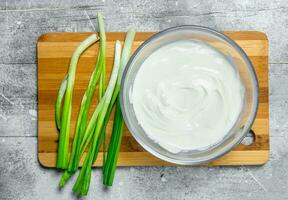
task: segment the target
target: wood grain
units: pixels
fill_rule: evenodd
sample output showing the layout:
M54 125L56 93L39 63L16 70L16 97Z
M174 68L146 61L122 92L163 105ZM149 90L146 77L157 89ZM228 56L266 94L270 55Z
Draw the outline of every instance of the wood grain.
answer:
M40 36L37 44L38 66L38 157L39 161L43 166L50 167L55 167L58 137L58 133L55 125L54 116L54 107L56 95L61 81L66 73L71 55L73 51L90 33L48 33ZM260 165L265 163L269 157L269 102L268 93L269 89L268 78L268 41L266 35L260 32L224 32L238 44L239 44L250 58L253 64L258 77L260 90L259 107L256 119L252 128L255 133L255 141L250 145L239 145L226 155L212 162L207 165ZM75 122L83 94L96 61L96 57L99 46L95 43L82 55L79 61L78 66L73 98L72 124L71 126L70 143L72 141ZM124 137L118 162L118 166L162 166L171 164L160 160L144 150L135 140L130 134L127 128L124 129ZM120 32L115 32L111 33L107 33L107 77L110 75L113 58L113 46L116 39L123 41L125 34ZM137 33L133 47L133 51L146 39L154 33L149 32ZM102 153L100 153L94 166L100 166L102 162ZM107 132L111 132L112 121L109 121ZM91 111L95 109L96 101L91 107Z

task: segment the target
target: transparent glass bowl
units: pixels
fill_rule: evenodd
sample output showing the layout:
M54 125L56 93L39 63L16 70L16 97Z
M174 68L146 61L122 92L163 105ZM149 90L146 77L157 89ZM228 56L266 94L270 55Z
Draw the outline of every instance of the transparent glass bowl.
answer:
M167 29L157 33L145 41L135 52L131 57L124 72L122 81L120 94L121 102L121 107L124 119L128 128L138 143L144 147L150 153L163 160L173 163L185 165L189 165L198 164L216 159L233 149L233 147L240 143L250 129L256 116L258 105L258 81L253 67L248 57L240 47L232 40L223 34L211 29L204 27L190 25L192 26L180 26ZM139 124L135 115L133 107L129 100L129 93L132 89L133 83L136 75L144 60L157 49L162 46L175 41L185 39L194 39L203 41L215 47L226 56L234 65L240 74L241 80L245 89L244 101L244 105L238 119L230 130L223 139L223 140L211 146L207 149L190 151L177 153L175 154L168 151L148 137L145 132Z

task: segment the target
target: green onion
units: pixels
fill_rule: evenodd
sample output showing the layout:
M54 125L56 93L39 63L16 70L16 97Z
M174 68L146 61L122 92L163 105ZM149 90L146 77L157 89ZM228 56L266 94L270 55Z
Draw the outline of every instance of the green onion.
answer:
M73 188L73 191L82 195L86 195L88 191L90 182L91 172L91 168L97 157L105 132L107 124L115 102L118 96L120 90L120 86L123 72L126 65L128 61L135 34L135 30L130 29L127 33L121 58L120 67L117 79L117 82L112 95L111 100L108 107L107 112L102 112L102 100L100 102L92 116L92 117L88 125L82 141L81 148L81 152L79 160L87 146L91 143L91 145L87 154L79 175L75 184ZM104 164L107 169L102 171L104 175L105 171L107 173L106 177L109 177L110 185L112 184L113 178L115 173L116 165L120 147L122 135L123 125L123 120L119 104L118 107L116 105L116 110L119 110L115 114L116 116L113 127L114 133L111 135L116 135L119 137L113 139L118 142L114 146L110 142L109 148L115 148L115 150L111 151L110 156L107 156L107 160ZM116 156L113 160L112 158L114 154ZM103 120L104 115L105 116L104 123ZM100 137L99 135L99 131L101 131ZM115 125L118 128L114 128ZM95 125L96 129L94 130ZM118 119L120 120L118 123ZM108 152L109 155L109 149Z
M67 169L68 163L69 138L70 130L71 117L72 105L72 100L75 77L77 65L80 55L90 46L98 40L98 38L96 34L92 34L79 45L73 53L71 59L67 77L67 86L66 91L64 96L64 100L62 113L61 120L61 126L59 140L58 151L57 164L57 168L62 169ZM60 105L58 104L55 106L57 107ZM62 95L57 95L60 96ZM58 122L59 123L60 119Z
M112 133L108 150L107 154L107 158L105 164L103 168L103 184L107 186L112 186L114 178L117 163L121 144L123 131L124 123L120 105L119 95L116 102L116 107L112 132Z
M106 77L106 62L105 58L106 52L106 38L104 26L104 23L102 15L99 12L97 16L99 29L100 35L100 44L101 44L100 48L100 52L103 56L103 63L102 72L100 77L99 92L99 98L100 100L103 96L105 91Z
M90 80L82 100L76 123L74 137L70 159L68 163L69 137L70 131L72 104L72 99L77 65L79 58L84 51L95 42L99 40L99 38L94 34L89 37L80 44L74 52L71 58L69 69L67 74L64 78L59 89L56 101L55 110L55 119L57 128L60 130L58 151L57 164L57 168L66 169L59 183L60 187L63 187L69 178L75 173L79 166L80 160L83 155L85 150L89 147L82 167L73 189L74 192L83 195L87 194L90 185L92 166L96 160L101 146L104 139L103 150L103 184L108 186L112 185L114 177L122 139L124 122L120 106L119 94L122 75L129 58L135 34L134 29L129 29L126 36L123 49L123 53L121 55L121 43L117 40L115 44L115 52L114 63L112 72L107 89L105 84L106 80L106 39L103 19L100 13L97 17L100 32L100 47L95 68L90 78ZM106 128L115 103L116 105L112 133L106 157ZM91 118L87 124L88 117L90 106L98 83L99 81L99 102Z
M109 186L111 186L113 182L117 162L121 143L124 123L123 120L122 112L121 112L119 95L120 86L123 73L124 70L129 59L130 53L135 35L135 31L132 29L130 29L127 34L123 51L121 59L121 65L117 82L117 85L115 89L114 98L114 102L117 99L113 126L112 133L109 146L108 149L106 161L103 167L103 184Z
M135 30L133 29L129 29L126 36L122 54L121 57L119 73L116 84L109 107L107 117L106 117L104 126L106 129L107 123L108 125L109 118L113 108L113 106L119 93L120 89L121 81L123 72L126 65L129 59L130 54L135 35ZM92 134L91 134L96 124L97 120L98 113L95 111L93 114L91 119L88 125L81 144L81 154L79 155L82 155L90 142L92 138Z
M57 129L60 130L61 128L61 107L63 99L67 86L67 73L61 83L56 100L55 109L55 118Z
M104 72L105 74L105 61L106 43L106 39L103 19L101 14L98 14L98 24L100 32L100 50L98 56L96 65L94 70L90 78L89 84L82 99L81 105L77 120L74 137L71 154L69 163L68 168L63 175L58 186L63 187L71 175L71 173L75 173L78 168L79 161L78 157L80 148L81 141L82 141L86 126L89 112L90 105L99 79ZM101 77L99 87L100 89L101 81ZM104 89L102 82L102 90Z
M101 99L104 94L106 88L105 87L106 71L106 63L104 63L104 65L102 73L100 78L99 91L99 100L101 100ZM100 28L100 37L101 39L100 40L104 38L106 39L106 38L105 34L101 34L102 33L104 33L104 29L105 28L101 28L105 26L99 26ZM103 152L103 162L105 162L105 151L106 145L105 147L106 142L104 139ZM99 17L100 13L99 15L98 13L98 19ZM104 22L103 23L104 25ZM102 29L102 32L101 30Z
M94 160L94 156L97 145L97 140L99 136L99 134L103 126L104 119L106 115L112 96L117 80L120 62L121 49L121 45L119 41L116 41L115 48L115 54L113 70L111 76L107 89L103 97L100 102L95 111L93 114L95 114L95 112L98 112L97 117L97 124L93 133L92 139L93 139L88 152L86 156L82 167L80 171L80 173L75 184L73 188L73 191L80 194L81 195L86 195L88 191L90 185L91 173L91 168Z

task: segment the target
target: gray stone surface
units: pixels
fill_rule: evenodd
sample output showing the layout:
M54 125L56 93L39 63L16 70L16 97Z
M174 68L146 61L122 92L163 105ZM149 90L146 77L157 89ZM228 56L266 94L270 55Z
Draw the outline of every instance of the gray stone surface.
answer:
M130 0L89 0L83 1L69 0L57 1L39 0L35 1L23 0L0 0L0 172L0 200L57 199L74 199L71 190L74 178L63 191L58 191L57 184L60 174L55 170L43 168L38 164L36 151L37 147L37 85L36 40L42 33L54 31L92 31L97 29L95 18L98 10L104 14L108 31L125 31L128 27L133 26L139 31L157 31L172 26L183 24L196 24L206 26L220 30L257 30L265 32L268 36L270 43L269 61L270 101L270 121L271 147L270 160L266 165L259 167L149 167L118 168L114 186L106 191L101 184L101 172L98 168L94 170L91 188L87 199L217 199L226 200L249 199L253 200L264 199L270 199L281 200L288 199L288 99L288 36L288 10L287 1L283 0L270 1L266 0L259 0L249 1L245 0L227 1L208 0L201 2L193 0L176 1L168 0L151 1L145 0L140 1Z

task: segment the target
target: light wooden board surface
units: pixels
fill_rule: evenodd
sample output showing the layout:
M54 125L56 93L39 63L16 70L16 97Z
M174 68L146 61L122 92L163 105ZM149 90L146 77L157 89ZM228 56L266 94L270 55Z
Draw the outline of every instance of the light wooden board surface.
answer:
M54 167L56 163L58 133L55 125L54 114L54 107L56 95L61 81L67 71L69 60L73 51L90 33L48 33L43 35L39 38L37 46L38 64L38 155L39 161L43 166L50 167ZM269 157L269 118L268 77L268 41L265 34L258 32L224 32L240 45L251 59L258 77L260 89L259 110L252 129L255 133L255 141L250 145L245 145L241 144L234 148L231 152L220 158L207 164L209 165L260 165L265 163ZM70 140L72 143L75 122L83 94L87 86L88 81L95 64L99 44L95 44L88 49L81 57L78 64L75 88L74 89L72 119ZM146 152L134 139L125 127L118 163L119 166L163 166L172 164L163 161ZM113 53L114 41L117 39L123 41L125 34L120 32L107 33L107 77L110 73L113 59ZM133 47L133 51L146 39L154 33L137 33ZM95 166L101 165L102 161L102 153L99 153ZM111 132L112 121L109 121L107 133ZM93 111L97 102L95 100L90 110Z

